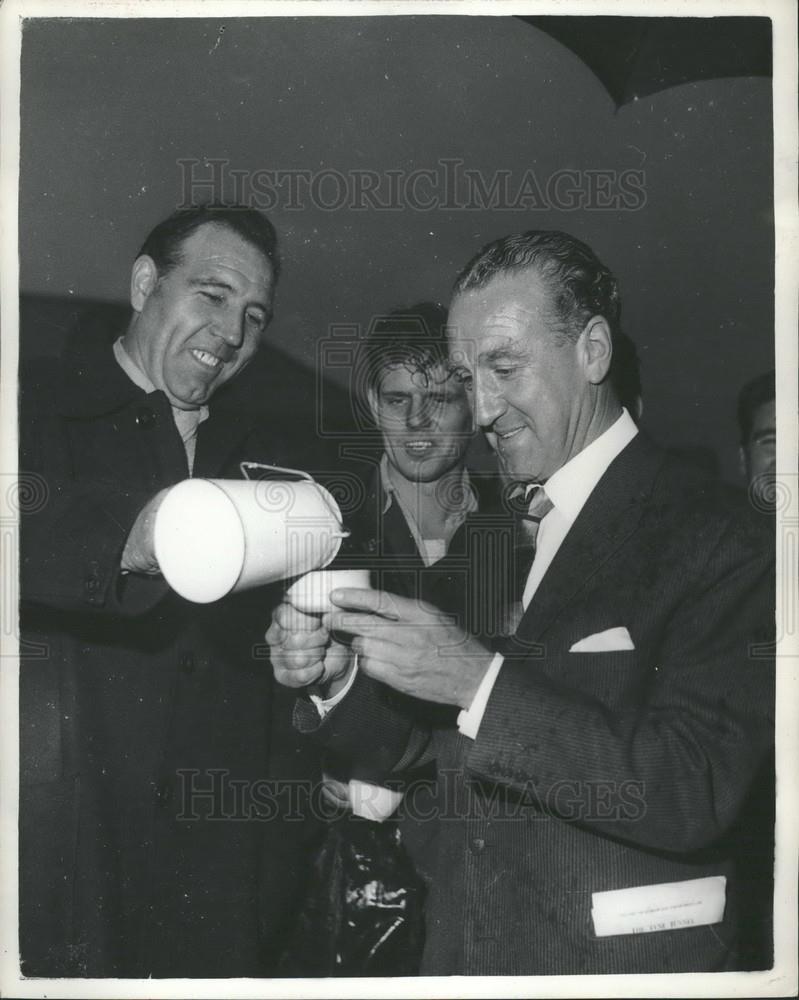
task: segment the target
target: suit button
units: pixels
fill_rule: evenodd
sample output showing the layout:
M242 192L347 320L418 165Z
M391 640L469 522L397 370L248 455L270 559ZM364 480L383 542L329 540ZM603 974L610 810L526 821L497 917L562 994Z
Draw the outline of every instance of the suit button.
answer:
M135 421L138 427L145 428L154 424L156 420L156 413L148 407L141 407L137 412Z
M100 581L98 577L90 574L85 580L85 588L88 594L96 594L100 588Z
M194 673L196 668L196 663L194 655L191 651L183 652L180 656L179 663L181 671L186 674L189 675Z
M155 793L155 799L158 806L163 808L167 806L171 798L171 787L169 781L163 781L156 786Z
M481 855L485 850L487 845L485 840L481 838L472 838L470 845L470 850L473 855Z

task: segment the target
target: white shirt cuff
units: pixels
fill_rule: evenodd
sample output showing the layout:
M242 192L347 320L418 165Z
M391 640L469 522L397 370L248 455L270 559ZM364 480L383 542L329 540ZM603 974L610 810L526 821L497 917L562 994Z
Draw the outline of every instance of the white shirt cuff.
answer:
M492 690L501 667L504 661L502 654L496 653L487 670L479 686L469 709L465 709L460 712L457 719L457 725L460 733L472 739L476 739L481 722Z
M322 698L318 695L310 694L310 699L316 707L319 713L320 718L324 718L348 693L353 685L358 671L358 659L356 654L354 661L349 677L345 685L333 696L327 699Z
M389 818L397 809L403 797L402 792L352 778L349 782L349 794L350 804L354 814L362 818L378 822L382 822Z

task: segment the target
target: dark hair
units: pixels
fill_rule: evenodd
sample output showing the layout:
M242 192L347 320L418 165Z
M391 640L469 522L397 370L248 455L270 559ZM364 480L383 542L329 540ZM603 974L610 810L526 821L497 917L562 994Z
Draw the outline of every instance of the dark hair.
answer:
M534 269L548 287L554 311L553 322L557 324L556 333L575 342L592 316L601 315L609 326L613 348L609 380L621 402L633 412L630 404L640 392L640 376L634 343L621 330L621 301L617 280L587 244L564 232L531 230L499 239L484 246L460 272L453 287L454 294L484 287L496 277Z
M520 234L514 234L489 243L462 269L455 282L454 293L483 287L499 275L517 273L533 267L549 287L556 312L555 318L562 326L561 332L569 339L576 340L588 320L595 315L604 316L614 336L620 325L621 302L616 278L586 244L564 232L531 230Z
M441 305L430 301L392 310L389 314L375 319L361 345L356 358L356 385L358 389L377 391L381 375L389 368L404 366L411 370L429 373L440 366L448 366L446 331L447 310Z
M213 224L226 227L263 254L272 267L275 282L281 269L277 246L277 236L273 226L264 214L254 209L241 206L226 206L219 204L206 204L178 210L154 227L145 240L136 257L147 255L153 259L160 277L165 275L181 262L183 243L196 231L204 225Z
M760 406L775 399L775 371L771 371L761 374L746 383L740 391L737 404L737 416L740 434L740 443L745 446L749 441L756 413Z

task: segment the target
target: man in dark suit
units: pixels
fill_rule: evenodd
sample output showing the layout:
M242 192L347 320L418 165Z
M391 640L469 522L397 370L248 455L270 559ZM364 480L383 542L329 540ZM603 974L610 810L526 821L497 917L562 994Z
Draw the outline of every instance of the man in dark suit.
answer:
M20 942L23 973L30 976L256 976L273 972L307 871L303 823L286 825L261 783L262 810L248 796L258 784L269 780L314 780L315 753L302 748L290 724L290 702L253 654L262 637L263 610L277 595L259 590L200 607L172 593L159 572L153 545L153 519L166 489L189 476L238 477L241 460L279 461L282 456L253 415L228 402L223 386L238 376L265 342L278 268L275 232L267 219L253 210L198 208L178 212L152 230L132 265L130 319L125 329L75 330L60 361L44 359L22 373L20 469L44 485L42 502L21 515L22 655L20 674Z
M422 972L429 974L541 974L710 971L736 968L740 894L724 837L773 738L773 669L766 652L773 629L772 564L762 528L723 486L663 454L634 426L609 378L621 307L615 279L587 246L563 233L531 232L490 243L460 274L450 309L450 354L473 398L475 417L528 506L522 517L535 553L522 594L524 613L514 637L492 651L435 609L383 593L343 590L333 596L340 609L320 628L282 604L268 633L277 678L287 685L327 684L328 702L319 709L299 698L295 723L321 743L402 769L435 759L443 805ZM422 727L397 710L394 691L460 708L456 725Z

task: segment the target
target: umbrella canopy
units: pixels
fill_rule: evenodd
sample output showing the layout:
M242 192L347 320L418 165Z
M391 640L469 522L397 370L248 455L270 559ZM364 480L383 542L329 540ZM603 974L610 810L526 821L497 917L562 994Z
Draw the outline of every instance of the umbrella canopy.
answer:
M630 101L670 87L696 80L737 76L770 76L772 72L771 21L765 17L700 17L530 16L520 19L548 34L579 56L604 85L618 107Z

